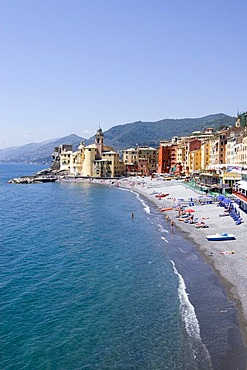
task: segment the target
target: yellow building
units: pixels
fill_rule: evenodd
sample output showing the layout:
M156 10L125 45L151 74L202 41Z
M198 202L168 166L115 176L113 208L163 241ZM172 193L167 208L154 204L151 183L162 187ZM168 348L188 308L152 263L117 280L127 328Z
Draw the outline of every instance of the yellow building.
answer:
M126 168L127 174L134 176L139 175L144 176L148 176L156 172L157 168L157 162L158 150L154 148L146 146L141 146L143 147L131 148L123 151L123 161Z
M201 168L201 147L200 149L194 150L189 152L188 155L189 172L192 173L195 171L199 171Z
M70 167L69 169L69 173L75 175L79 174L82 172L82 168L85 157L84 150L84 144L82 141L79 146L77 151L73 152L71 159Z
M242 153L241 153L242 155L241 160L243 164L247 165L247 136L244 136L243 139Z
M60 167L58 168L62 171L70 171L71 165L73 162L73 154L72 145L60 145L59 150Z
M238 167L240 168L234 168L239 166L228 166L225 168L227 169L222 171L221 176L222 180L222 184L224 188L232 188L237 182L241 180L241 166ZM233 169L231 168L233 167Z
M208 140L203 142L202 141L201 148L201 169L204 170L210 165L210 140Z
M185 137L181 137L183 138L178 139L177 146L177 157L176 159L177 163L181 166L181 172L185 174L186 173L187 163L187 159L186 161L187 155L187 143L188 139Z
M104 136L101 128L97 130L95 137L95 141L92 145L85 146L82 141L79 146L77 151L73 152L71 146L64 146L66 150L62 150L60 154L60 170L67 171L69 175L79 176L102 177L115 177L121 176L124 172L123 166L123 162L119 158L119 154L114 151L111 147L104 145Z

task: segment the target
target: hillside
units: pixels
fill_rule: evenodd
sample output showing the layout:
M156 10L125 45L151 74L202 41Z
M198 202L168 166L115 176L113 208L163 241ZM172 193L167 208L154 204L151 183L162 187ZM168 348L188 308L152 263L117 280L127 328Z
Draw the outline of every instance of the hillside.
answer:
M221 125L234 126L235 122L235 117L231 117L221 113L200 118L170 119L165 119L154 122L145 122L139 121L115 126L104 132L105 144L113 147L117 151L128 148L143 145L158 147L160 140L168 140L175 136L189 136L193 131L205 129L207 127L212 127L217 130ZM51 163L51 157L54 147L63 144L73 144L74 151L78 146L82 138L74 134L68 136L39 143L33 143L18 147L14 147L5 149L0 149L0 162L5 163ZM94 141L94 136L88 139L84 139L86 146Z
M43 142L39 143L33 143L27 144L23 146L17 147L13 147L4 149L0 149L0 163L38 163L47 164L51 163L51 156L55 147L60 145L64 143L73 145L75 151L82 139L82 138L72 133L71 135L64 137Z
M139 145L146 145L158 147L160 140L168 140L175 136L188 136L194 131L199 130L203 130L208 127L218 129L222 124L234 126L236 118L221 114L206 116L206 117L190 119L191 118L179 119L166 119L155 122L144 122L140 121L116 126L105 132L105 142L115 148L115 150L125 149L131 147Z

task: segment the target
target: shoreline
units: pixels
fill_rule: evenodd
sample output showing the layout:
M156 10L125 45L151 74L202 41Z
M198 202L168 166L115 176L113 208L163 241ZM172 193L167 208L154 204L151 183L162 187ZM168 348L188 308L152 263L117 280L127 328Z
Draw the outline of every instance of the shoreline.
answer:
M245 293L247 285L247 253L245 237L247 229L247 215L241 210L241 216L243 221L240 225L236 225L234 220L230 216L224 217L219 217L224 208L217 206L218 202L212 204L200 205L194 205L188 208L194 208L196 219L206 221L208 228L197 229L194 224L190 224L178 221L177 214L179 213L174 209L170 209L162 213L165 221L170 223L174 221L173 232L177 229L182 237L191 243L206 265L210 266L214 275L218 278L219 284L224 288L227 299L235 305L236 324L238 328L242 342L241 347L231 347L234 340L234 335L229 327L225 334L227 342L229 346L229 351L224 361L227 361L224 368L229 368L233 365L242 367L242 365L236 363L238 356L244 361L244 369L247 369L247 297ZM116 184L111 184L140 194L156 207L158 212L163 208L174 208L175 202L182 193L184 198L198 198L200 195L177 180L166 182L156 188L153 180L146 178L145 180L129 181L124 180L124 185L121 181ZM227 241L207 241L206 235L225 232L229 233L234 233L236 239ZM155 197L156 189L158 193L169 193L169 196L160 199ZM235 362L229 353L235 351ZM152 181L151 189L147 186L150 185L150 181ZM224 251L235 253L224 254Z
M195 225L178 221L176 207L178 199L188 200L192 198L195 199L201 196L196 191L185 186L183 182L178 180L165 181L158 178L151 179L150 177L142 178L138 177L133 178L107 179L64 179L60 182L86 182L120 187L138 193L154 204L159 211L162 207L173 208L161 213L165 221L169 220L174 222L174 230L178 229L185 239L190 240L201 255L203 259L212 269L224 287L226 291L228 298L236 304L237 314L241 333L244 344L247 350L247 252L245 234L247 237L247 215L236 205L237 210L240 211L243 222L239 225L235 225L235 221L229 216L225 217L218 217L223 211L223 207L218 207L216 203L201 205L195 204L191 207L194 211L195 219L205 222L209 228L204 228L196 229ZM227 241L208 241L205 236L211 234L231 233L235 235L236 239ZM169 193L167 197L161 198L154 197L155 195L163 192ZM235 252L233 254L223 253L231 251Z
M195 211L195 216L200 222L203 218L208 225L208 228L196 229L194 225L178 221L177 213L174 209L163 212L164 216L168 216L170 221L174 222L176 228L183 234L185 238L191 240L204 259L212 268L215 273L219 278L222 284L225 288L229 299L235 302L237 310L240 328L245 346L247 347L247 293L245 294L247 290L247 252L245 236L247 233L247 215L240 210L243 223L236 226L234 220L229 216L223 218L218 216L224 210L215 204L202 205L193 205L192 207ZM174 207L174 198L178 199L178 195L182 198L198 198L199 195L193 190L184 186L183 183L177 181L163 182L162 186L158 185L157 187L153 186L155 179L152 180L152 188L147 185L151 183L150 179L146 179L146 181L136 182L130 186L121 182L121 186L129 188L135 191L145 197L159 208L166 207ZM206 235L218 233L232 233L236 236L236 240L224 241L207 241ZM169 196L160 199L155 197L154 191L161 193L162 191L169 192ZM223 255L224 251L234 251L234 255ZM241 237L238 236L241 232Z
M244 232L247 237L247 215L241 210L241 216L244 222L240 225L236 225L233 219L229 216L223 218L218 216L224 210L215 204L209 204L201 206L195 205L191 206L195 211L195 217L200 221L204 219L209 228L196 229L193 224L191 225L183 222L179 222L176 216L177 212L173 210L163 212L164 216L168 216L170 220L174 221L175 225L184 235L188 239L192 240L196 247L202 254L206 262L211 266L226 288L230 298L236 302L238 307L241 320L244 324L242 327L244 336L245 344L247 344L247 293L245 294L247 290L247 253L246 242ZM151 193L146 186L135 185L134 190L141 194L154 203L158 208L165 207L174 207L174 202L171 198L177 198L178 193L187 193L187 198L195 198L199 196L195 191L184 186L182 182L177 183L169 182L165 182L162 187L157 187L158 192L169 191L169 197L159 200ZM218 233L232 233L236 236L236 240L226 241L207 241L206 235ZM234 255L221 255L226 250L230 250L234 251ZM239 273L238 262L242 256L242 260L241 273ZM242 280L236 280L237 275L242 275ZM155 191L155 186L151 188ZM231 262L235 262L234 266ZM241 237L238 236L241 232Z
M109 178L105 179L97 178L61 178L56 182L65 183L83 183L103 185L125 189L141 195L149 201L155 207L157 212L165 222L174 222L174 226L171 228L174 233L178 230L177 234L181 236L190 243L206 265L211 268L212 274L218 279L218 283L224 288L226 299L235 305L235 313L236 327L239 332L235 337L234 329L231 325L225 329L225 336L227 345L225 355L221 358L225 364L222 368L231 370L233 365L239 368L247 370L247 262L247 252L245 236L247 231L247 215L236 204L237 211L241 213L242 222L237 226L231 216L219 217L225 208L217 206L218 201L203 205L198 202L200 195L194 190L188 187L180 180L164 181L162 178L138 177L133 178ZM187 223L178 220L178 200L183 199L185 208L192 208L195 221L207 223L208 228L203 228L197 229L194 224ZM205 236L217 233L221 234L226 233L235 235L236 240L214 241L208 241ZM166 192L166 196L159 198L154 195ZM215 327L209 325L210 329L215 331ZM162 213L161 208L168 208ZM203 316L199 319L204 321ZM227 312L223 310L217 312Z
M194 216L200 220L205 219L205 222L209 225L209 229L196 229L194 225L178 221L177 214L178 212L173 209L165 212L161 212L161 207L174 208L178 198L198 198L199 194L193 190L188 188L180 181L175 180L165 181L159 179L143 178L139 178L103 179L93 179L89 178L85 179L61 179L61 184L68 182L83 183L105 185L111 187L118 187L140 195L148 201L150 207L155 214L159 215L159 219L170 228L170 223L172 219L175 225L170 235L175 238L180 235L185 240L189 241L193 249L200 256L204 263L212 268L212 274L219 279L219 283L224 287L228 299L235 304L235 312L236 324L240 333L238 337L240 342L244 344L242 353L246 354L247 332L247 307L245 293L247 270L247 249L245 249L246 243L244 239L247 229L247 216L241 210L241 215L245 222L237 226L231 217L218 217L224 209L214 204L207 204L202 206L197 204L189 206L195 210ZM237 240L224 242L210 242L206 240L206 235L215 233L216 232L222 233L226 232L235 234ZM179 251L180 245L183 250L183 244L178 245L177 249L171 242L170 251L175 254ZM209 322L208 331L212 328L213 324L211 326L206 313L206 319L200 314L200 318L204 324ZM154 194L162 192L170 194L166 197L159 199ZM216 297L217 291L209 281L208 288L204 290L215 291ZM234 254L224 255L220 253L225 250L234 250ZM232 338L231 333L225 332L227 340ZM229 342L229 359L231 356L231 352L233 348ZM197 262L199 275L203 270ZM241 257L241 262L240 271L238 271L239 261ZM192 285L187 293L192 297L191 292ZM194 275L194 284L197 285L196 275ZM191 265L189 263L186 268L188 272ZM183 268L187 262L185 257ZM236 359L237 350L234 354L235 361ZM178 255L178 259L183 257ZM226 362L230 370L229 363ZM168 215L169 220L165 219ZM183 277L183 269L181 273Z

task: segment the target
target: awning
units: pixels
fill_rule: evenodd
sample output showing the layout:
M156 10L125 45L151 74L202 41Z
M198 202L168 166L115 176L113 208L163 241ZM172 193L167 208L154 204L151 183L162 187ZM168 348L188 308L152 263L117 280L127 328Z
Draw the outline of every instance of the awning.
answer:
M241 193L235 194L233 192L233 196L239 199L246 204L247 204L247 199L244 195L240 194Z
M218 189L222 187L220 184L213 184L209 186L211 187L209 188L218 188Z
M247 190L247 181L242 181L240 185L238 186L240 190L241 189Z
M234 180L232 181L236 180L234 181L240 181L240 179L236 177L234 177L230 175L229 176L225 175L227 176L223 176L224 180Z
M211 173L201 173L200 176L204 176L213 177L213 174Z

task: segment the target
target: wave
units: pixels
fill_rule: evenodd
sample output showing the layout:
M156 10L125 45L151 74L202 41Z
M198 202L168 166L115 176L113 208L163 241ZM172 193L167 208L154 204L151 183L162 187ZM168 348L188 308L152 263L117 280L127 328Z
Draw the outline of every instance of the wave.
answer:
M137 199L141 202L144 207L144 211L149 214L151 213L150 210L150 208L144 201L140 196L141 195L137 194Z
M131 192L136 195L137 199L142 203L144 207L144 211L149 214L151 213L150 208L144 201L140 196L140 194L134 191L134 190L122 188L118 188L121 190L123 190Z
M179 283L178 290L178 294L180 302L180 308L181 316L185 326L186 332L190 339L191 343L189 343L190 348L195 360L198 356L198 352L201 352L203 355L203 360L201 364L201 369L207 368L208 370L212 369L211 359L208 351L206 347L202 341L200 334L200 328L198 320L196 316L195 310L188 297L188 294L186 290L186 285L182 276L181 276L176 268L175 263L171 260L174 272L178 277Z
M186 291L186 286L182 276L181 276L177 270L173 261L171 261L173 266L174 273L178 276L179 282L178 292L180 301L180 307L183 320L184 321L186 330L189 335L195 337L200 338L200 328L199 323L196 316L194 307L191 303L188 297L188 295Z
M158 223L159 231L162 233L169 233L169 231L164 228L163 225L159 224Z
M167 239L166 238L162 236L161 239L168 243L169 243Z

